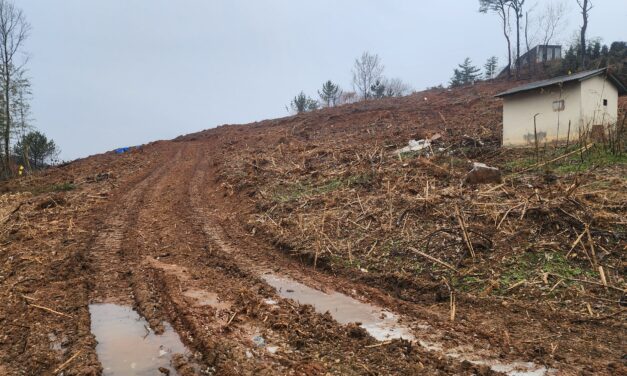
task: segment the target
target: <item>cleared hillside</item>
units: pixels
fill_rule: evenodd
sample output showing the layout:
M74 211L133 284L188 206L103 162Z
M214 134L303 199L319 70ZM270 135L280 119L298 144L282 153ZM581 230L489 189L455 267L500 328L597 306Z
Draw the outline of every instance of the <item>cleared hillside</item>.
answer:
M91 333L90 304L111 303L134 307L158 333L171 323L190 352L172 362L178 374L496 374L513 371L512 364L538 374L619 374L627 371L623 358L627 180L625 155L610 154L602 141L584 151L579 144L565 149L547 145L540 150L500 150L501 104L493 95L513 85L504 81L463 88L424 91L408 97L364 102L246 125L230 125L154 143L120 156L109 152L3 184L0 265L0 325L0 374L98 374L102 370L95 337ZM368 325L343 324L334 309L322 313L290 296L291 288L272 288L281 277L333 295L337 293L391 312L415 339L377 339ZM501 168L503 182L483 185L461 185L473 161ZM395 153L411 140L434 137L431 147L415 152Z

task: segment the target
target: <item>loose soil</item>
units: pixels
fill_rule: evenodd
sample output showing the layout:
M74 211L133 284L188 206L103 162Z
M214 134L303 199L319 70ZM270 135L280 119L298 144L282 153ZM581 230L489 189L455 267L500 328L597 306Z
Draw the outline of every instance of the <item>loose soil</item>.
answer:
M492 96L514 84L498 82L451 90L430 90L407 97L358 103L247 125L230 125L147 145L127 153L98 155L3 183L0 207L0 375L100 375L103 371L89 306L131 307L146 321L151 337L176 332L186 350L170 356L171 374L416 375L486 375L497 374L612 375L627 374L625 332L625 274L627 178L624 158L601 159L604 143L555 162L537 166L566 152L546 144L538 155L534 150L500 150L500 101ZM461 183L473 160L502 168L503 183L465 187ZM409 139L421 139L441 134L428 150L398 155L393 151L406 145ZM392 336L374 336L369 320L390 324ZM337 313L346 307L357 309L354 321Z

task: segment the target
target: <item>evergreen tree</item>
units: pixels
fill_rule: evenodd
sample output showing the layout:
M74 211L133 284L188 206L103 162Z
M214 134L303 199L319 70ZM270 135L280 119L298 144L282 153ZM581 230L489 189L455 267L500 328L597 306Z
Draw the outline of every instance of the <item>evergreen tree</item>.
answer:
M297 96L295 96L291 103L291 107L295 112L300 113L305 112L312 111L318 108L318 102L308 96L301 91Z
M485 71L484 75L486 79L491 79L495 77L498 63L498 58L495 56L493 56L489 58L484 66Z
M451 87L455 87L463 85L463 81L462 72L458 69L455 68L453 77L451 78L450 85Z
M563 59L561 64L562 66L562 73L569 74L574 73L577 71L579 64L579 45L575 46L571 45L566 52Z
M319 90L318 93L320 97L322 102L328 107L336 105L338 100L342 93L341 89L340 89L339 85L333 83L333 82L329 80L322 85L322 91Z
M451 86L458 86L472 84L480 77L480 69L472 65L470 58L466 58L463 63L458 65L459 69L454 69L454 75L450 81Z
M32 167L36 169L44 167L46 161L55 157L59 152L58 148L53 140L49 139L42 133L38 131L34 131L27 134L14 145L14 152L16 159L23 160L28 159Z

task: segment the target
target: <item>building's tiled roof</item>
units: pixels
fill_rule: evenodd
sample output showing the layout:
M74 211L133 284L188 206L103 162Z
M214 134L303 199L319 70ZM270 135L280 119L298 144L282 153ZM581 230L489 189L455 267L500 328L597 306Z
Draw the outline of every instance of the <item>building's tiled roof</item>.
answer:
M607 67L599 69L581 72L573 74L535 82L513 88L501 93L497 94L496 97L501 97L545 87L562 84L567 82L576 81L582 81L592 77L606 73L609 80L613 82L616 86L620 95L624 95L627 91L624 85L615 77L609 73L607 73Z

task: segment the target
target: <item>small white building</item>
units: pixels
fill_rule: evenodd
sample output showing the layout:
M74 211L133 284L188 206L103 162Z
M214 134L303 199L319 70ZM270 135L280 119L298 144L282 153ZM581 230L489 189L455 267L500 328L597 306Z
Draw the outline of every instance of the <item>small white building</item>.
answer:
M510 89L496 96L503 99L503 134L502 145L507 146L525 146L534 144L536 135L539 142L552 141L565 141L568 136L570 140L577 139L580 130L617 124L618 97L627 93L625 86L604 68L531 83ZM536 130L534 134L534 116Z

